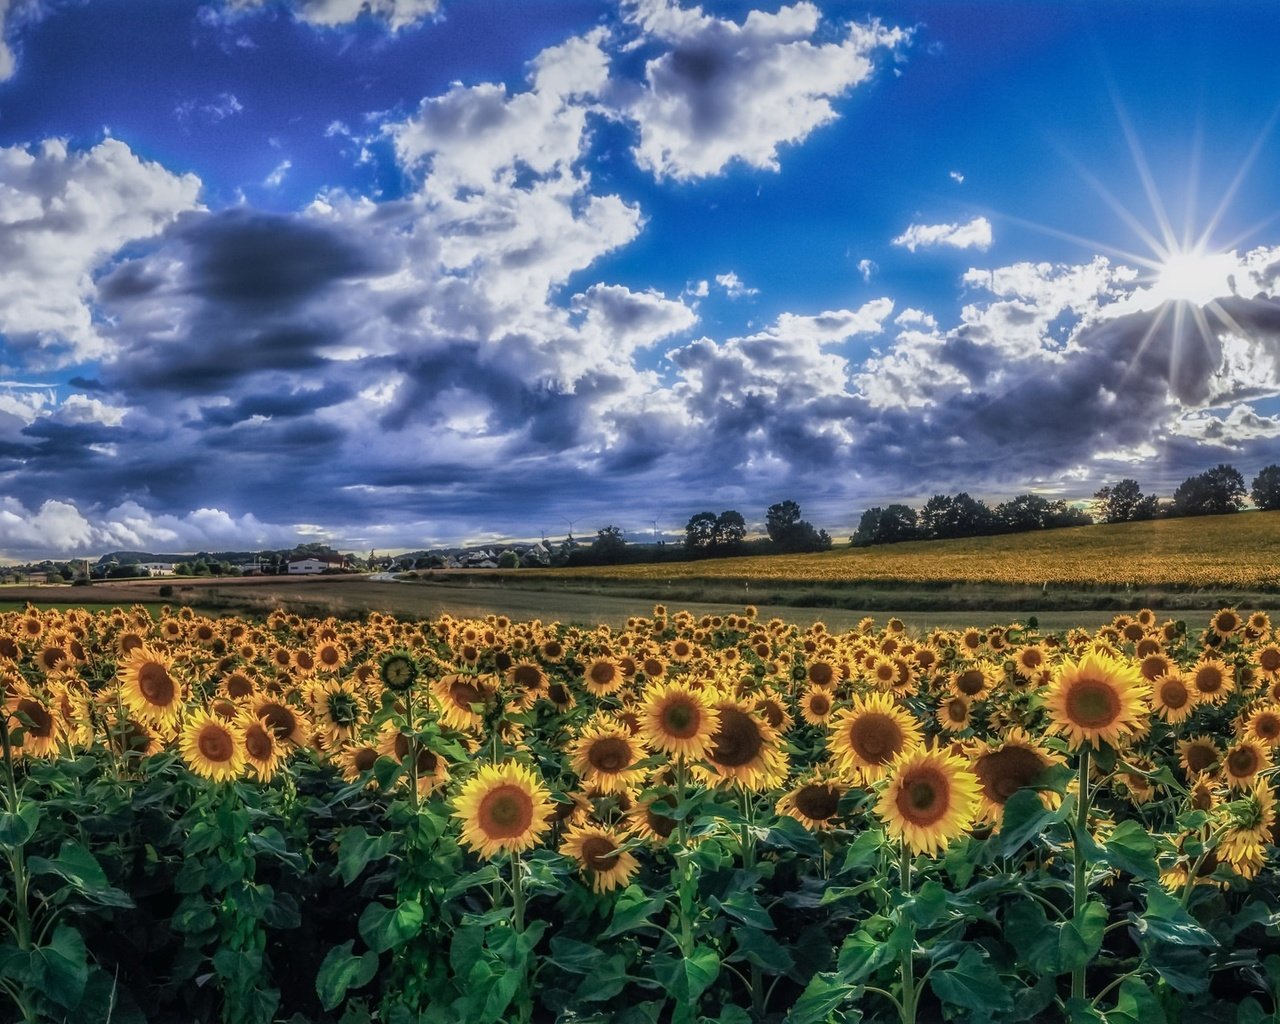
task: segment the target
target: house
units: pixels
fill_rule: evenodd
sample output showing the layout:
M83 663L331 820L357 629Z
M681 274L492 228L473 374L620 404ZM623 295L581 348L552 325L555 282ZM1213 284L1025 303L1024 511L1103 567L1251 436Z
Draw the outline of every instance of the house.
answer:
M170 576L175 575L175 563L171 562L143 562L138 564L141 569L145 570L152 576Z
M349 565L346 557L336 556L318 555L289 561L287 570L288 574L316 574L329 570L348 569Z

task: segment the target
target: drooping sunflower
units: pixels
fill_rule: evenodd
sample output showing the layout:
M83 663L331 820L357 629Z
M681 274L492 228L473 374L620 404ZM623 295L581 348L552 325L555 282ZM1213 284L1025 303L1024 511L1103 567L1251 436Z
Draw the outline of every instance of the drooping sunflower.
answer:
M440 677L431 683L431 691L438 701L440 719L449 727L462 732L483 726L483 714L472 709L474 705L484 707L492 701L495 691L490 677L468 676L452 673Z
M246 763L243 732L236 723L223 721L203 710L198 710L186 720L179 743L182 756L191 772L217 782L229 781L240 775Z
M1199 701L1199 693L1184 674L1174 668L1153 679L1151 686L1151 702L1153 710L1162 719L1172 724L1177 724L1186 720L1194 711Z
M919 723L886 692L854 696L851 707L840 712L830 723L831 735L829 747L839 766L849 777L871 783L883 777L893 759L910 751L921 743L922 735Z
M641 723L641 737L650 748L672 755L692 759L702 757L711 746L713 736L719 725L719 715L708 695L679 680L646 688L640 709Z
M246 709L241 711L234 721L241 732L243 739L246 765L260 782L267 782L274 777L285 757L283 746L265 720L253 718L252 713Z
M337 754L336 761L339 766L345 781L353 783L359 780L366 772L371 771L375 764L379 755L377 748L367 743L359 743L346 746ZM372 781L370 785L377 785Z
M534 847L549 828L553 808L548 792L532 770L515 761L508 761L500 765L485 765L465 783L454 803L454 815L462 824L461 841L485 859L492 859L501 853L515 854Z
M597 721L589 724L578 737L569 744L568 751L573 769L586 784L607 793L630 791L644 782L645 769L634 767L647 756L642 744L621 722Z
M1046 695L1045 707L1050 719L1049 731L1064 734L1072 750L1087 743L1096 748L1102 743L1115 744L1122 739L1135 733L1146 710L1143 704L1141 676L1135 668L1117 659L1095 653L1087 653L1077 663L1066 658L1055 672Z
M311 702L317 730L330 748L351 740L365 717L365 709L353 685L346 681L335 680L317 685L311 690Z
M890 837L902 840L913 854L937 854L972 826L979 804L979 781L969 765L962 759L944 750L916 748L895 758L888 769L888 782L875 806L875 811L884 823Z
M980 803L976 818L998 826L1002 817L1005 804L1019 790L1032 787L1051 765L1062 763L1062 758L1036 742L1025 730L1013 728L998 743L982 742L972 749L971 762L973 771L978 780ZM1041 797L1048 807L1056 806L1061 798L1055 793L1042 790Z
M661 793L640 799L626 815L635 833L658 845L665 844L678 826L677 820L670 815L675 813L676 799L673 793Z
M1259 741L1246 738L1239 741L1227 749L1223 762L1223 772L1228 783L1234 788L1240 788L1251 785L1263 769L1270 767L1271 761L1270 749Z
M734 781L748 789L762 791L775 787L785 778L788 764L786 754L779 743L777 733L760 714L744 704L729 698L716 702L719 721L704 757L721 779Z
M562 855L570 857L578 863L582 872L590 878L593 891L601 893L627 885L638 869L638 861L624 846L628 836L616 828L589 823L584 825L569 825L559 851Z
M152 648L144 646L135 649L118 665L121 700L134 716L142 721L162 727L170 727L178 721L183 705L183 688L172 673L172 661Z
M790 731L794 723L794 719L787 709L780 695L767 692L754 697L754 707L756 711L763 715L768 724L779 734L784 734Z
M832 772L821 770L806 773L793 787L777 801L776 810L778 814L791 817L811 830L822 831L834 826L840 801L847 790L847 785Z

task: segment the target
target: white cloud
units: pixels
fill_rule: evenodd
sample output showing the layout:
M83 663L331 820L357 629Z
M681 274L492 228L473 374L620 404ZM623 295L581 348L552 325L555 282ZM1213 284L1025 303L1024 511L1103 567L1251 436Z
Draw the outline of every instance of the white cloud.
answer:
M805 316L788 313L781 314L773 328L768 332L786 340L812 340L819 344L838 342L859 334L876 334L881 332L884 319L892 312L894 304L890 298L883 297L868 302L856 310L844 309L824 312L815 316Z
M858 261L857 268L864 281L869 282L873 274L879 269L876 262L868 258L863 258Z
M914 308L908 307L901 312L894 320L897 325L909 327L918 327L932 330L937 328L937 321L932 314Z
M735 159L760 169L778 170L778 147L803 140L816 128L838 117L832 102L871 76L876 51L895 51L907 43L912 33L873 22L848 25L834 42L815 42L822 21L818 7L807 1L784 7L773 14L753 9L741 24L705 14L701 7L684 8L672 0L636 0L630 6L629 21L666 50L646 63L644 87L625 106L625 114L636 122L641 136L633 152L638 165L659 177L686 180L718 174Z
M366 14L385 21L392 31L398 31L435 15L440 0L294 0L293 9L296 18L313 26L329 28L349 24ZM227 7L233 13L255 9L264 5L267 0L228 0ZM205 17L217 19L215 13Z
M114 406L83 394L76 393L68 396L58 408L57 418L62 422L74 424L98 424L110 427L117 427L121 425L129 411L126 407Z
M283 182L288 172L292 167L292 161L289 159L284 159L267 175L263 182L264 187L271 188L278 188Z
M931 225L921 224L911 224L904 233L892 240L892 244L907 248L911 253L921 248L933 248L944 246L960 249L975 248L985 251L992 243L992 226L986 217L979 216L964 224L947 223Z
M94 290L92 274L126 242L154 236L184 211L196 209L200 182L193 174L175 175L158 164L140 160L125 143L109 137L87 151L71 152L63 140L48 139L37 150L20 147L0 148L0 330L9 335L11 347L46 349L48 362L77 361L102 355L103 343L89 306Z
M962 184L965 180L965 175L956 169L949 172L949 177L958 184Z
M16 69L16 61L12 50L8 45L5 38L7 31L10 0L0 0L0 83L12 77Z
M715 282L726 292L727 296L731 299L753 296L759 293L759 289L746 286L734 271L730 271L726 273L715 275Z

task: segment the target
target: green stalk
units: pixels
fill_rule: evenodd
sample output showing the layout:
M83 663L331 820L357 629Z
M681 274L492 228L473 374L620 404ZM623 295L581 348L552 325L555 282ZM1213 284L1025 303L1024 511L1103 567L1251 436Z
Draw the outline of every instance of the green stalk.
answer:
M689 848L689 834L687 811L684 806L687 784L685 758L681 755L677 758L676 773L677 803L678 807L677 838L678 884L677 882L680 955L686 959L691 957L695 949L694 922L694 889L691 858ZM697 1006L677 1003L673 1019L680 1024L690 1024L697 1019Z
M900 958L901 991L900 1017L903 1024L915 1024L917 995L914 979L914 960L915 926L904 913L902 922L907 925L908 940ZM910 896L912 884L912 858L904 837L900 846L900 884L904 905Z
M411 805L416 815L419 807L418 772L418 741L415 724L413 688L411 684L406 690L406 714L410 740L409 745L411 797Z
M511 884L513 903L513 925L517 935L523 937L525 930L525 897L522 862L519 856L514 853L510 857L512 880ZM524 1024L528 1024L532 1016L532 1002L529 987L528 956L526 955L523 967L519 991L517 998L518 1019Z
M744 787L742 791L743 807L743 822L741 828L741 841L744 870L750 873L754 872L756 865L756 846L753 832L755 809L755 802L752 792ZM752 1013L755 1020L763 1020L765 1013L765 997L762 968L758 963L750 962L750 987L752 1002ZM754 892L755 884L753 880L751 884Z
M1080 755L1076 821L1075 825L1074 848L1073 921L1077 926L1082 920L1087 901L1087 867L1082 840L1088 829L1089 795L1088 789L1089 777L1090 746L1086 743L1081 749ZM1087 964L1075 968L1072 973L1072 998L1085 999Z
M32 948L32 924L29 906L29 888L30 878L25 865L24 847L18 846L8 855L14 882L15 900L15 929L18 948L25 952ZM7 714L0 712L0 744L2 744L6 778L6 797L9 814L18 814L20 797L16 786L12 747L10 739Z

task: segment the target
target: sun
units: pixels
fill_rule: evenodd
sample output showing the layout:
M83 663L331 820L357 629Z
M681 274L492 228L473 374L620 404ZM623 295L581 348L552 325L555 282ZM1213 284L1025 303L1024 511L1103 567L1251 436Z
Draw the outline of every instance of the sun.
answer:
M1204 306L1232 293L1234 289L1234 276L1239 268L1236 253L1211 251L1198 246L1190 249L1175 249L1163 255L1155 271L1155 278L1149 289L1149 296L1156 304L1185 302L1197 306Z

